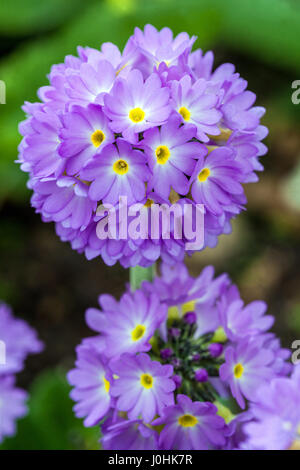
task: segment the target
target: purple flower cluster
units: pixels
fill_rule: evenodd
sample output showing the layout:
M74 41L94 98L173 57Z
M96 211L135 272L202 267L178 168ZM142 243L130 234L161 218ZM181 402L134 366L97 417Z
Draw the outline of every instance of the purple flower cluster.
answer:
M7 436L13 436L16 430L15 423L17 419L23 417L27 412L27 408L25 403L27 398L27 393L15 386L15 374L23 369L25 360L28 354L33 354L41 352L43 345L38 339L35 331L27 325L25 321L15 318L12 313L10 307L3 303L0 303L0 443Z
M281 347L278 339L269 331L274 319L266 313L266 304L258 300L245 305L236 286L232 284L227 273L215 278L213 267L206 267L196 279L190 276L185 266L162 264L160 277L156 277L152 283L144 281L140 289L134 292L128 290L119 301L108 295L101 295L99 299L101 310L90 308L86 314L87 325L98 334L86 339L77 349L76 368L69 372L68 379L74 387L70 395L77 402L74 409L77 416L85 419L85 426L101 424L103 449L139 449L190 450L213 449L271 448L286 448L296 444L300 418L294 410L299 407L299 370L295 370L290 378L289 351Z
M235 70L233 64L224 64L213 70L213 53L208 51L204 56L201 50L190 52L196 39L183 32L174 38L171 29L165 28L158 32L152 25L146 25L143 31L137 28L122 52L112 43L104 43L100 50L78 47L78 57L68 55L62 64L54 65L49 75L50 84L39 89L38 95L41 101L37 103L25 103L26 120L20 124L20 132L24 137L19 147L19 160L22 170L29 173L29 186L33 191L32 204L45 222L55 222L57 235L64 241L69 241L74 249L85 254L89 260L100 255L110 266L118 261L125 267L138 265L149 266L161 256L165 262L182 260L185 252L185 238L177 239L172 229L169 239L154 239L149 232L147 239L99 239L96 233L97 221L96 210L103 203L118 204L120 196L126 196L129 204L142 203L147 212L153 201L170 206L178 201L182 204L204 204L204 246L216 246L219 234L230 232L230 220L243 210L246 200L242 184L257 181L256 172L263 170L258 158L266 153L266 147L261 142L268 130L259 123L265 109L254 105L255 94L247 90L247 83Z

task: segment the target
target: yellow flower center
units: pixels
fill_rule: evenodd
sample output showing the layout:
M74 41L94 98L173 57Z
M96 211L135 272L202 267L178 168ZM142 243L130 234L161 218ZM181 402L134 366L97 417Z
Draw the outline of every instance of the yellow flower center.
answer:
M205 182L209 176L210 175L210 171L209 168L203 168L198 175L198 180L201 182Z
M133 341L137 341L143 337L145 333L146 329L147 328L143 325L138 324L132 331L131 336Z
M168 147L164 145L162 145L157 147L155 152L157 159L157 163L160 164L165 164L168 160L170 156L170 151Z
M113 169L117 174L122 175L126 174L129 170L129 166L127 162L125 160L119 159L121 160L116 161L113 166Z
M105 134L100 130L96 130L91 136L91 140L93 144L96 148L100 146L103 142L105 139Z
M183 427L193 427L198 423L198 419L194 416L189 414L187 414L180 416L178 419L178 423Z
M142 374L140 380L141 384L144 388L149 389L153 387L153 377L149 374Z
M145 117L145 113L142 109L138 107L139 108L135 108L131 110L130 110L129 114L129 118L135 123L137 123L143 121Z
M103 376L104 386L106 393L109 393L110 387L110 382L104 377Z
M147 199L147 200L144 205L145 208L150 208L154 203L155 202L151 199Z
M179 110L179 112L182 117L185 121L189 121L191 117L191 114L189 110L185 107L181 107Z
M242 377L244 369L243 365L240 363L239 363L235 365L234 370L234 374L235 378L240 379Z

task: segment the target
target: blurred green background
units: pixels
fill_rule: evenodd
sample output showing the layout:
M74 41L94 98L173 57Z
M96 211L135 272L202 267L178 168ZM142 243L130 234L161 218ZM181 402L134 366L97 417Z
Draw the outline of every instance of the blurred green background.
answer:
M88 262L56 237L52 224L43 224L30 207L30 193L26 188L26 177L14 162L20 137L16 128L24 116L20 108L24 100L35 101L37 88L47 83L46 75L53 63L61 62L66 54L76 54L76 45L98 47L102 42L112 41L122 48L135 27L151 23L160 28L168 25L177 33L184 31L198 36L196 47L215 50L216 66L223 62L234 62L242 76L248 80L250 89L258 95L258 104L268 108L263 122L271 130L266 142L270 151L263 159L265 170L258 183L247 187L248 210L234 222L232 235L222 237L217 248L193 255L187 262L193 274L197 275L205 264L213 263L218 273L226 270L239 285L246 302L259 298L269 302L269 311L278 318L274 329L281 337L285 346L290 347L292 340L300 338L300 252L299 248L300 232L300 105L291 104L292 82L300 78L300 2L296 0L153 0L149 2L132 0L0 0L0 77L7 85L6 104L0 106L0 298L12 305L16 313L35 326L46 345L45 352L28 360L26 369L19 377L19 385L31 391L29 416L19 422L17 437L5 440L2 449L97 449L99 436L99 429L84 430L81 420L74 419L65 372L74 363L74 348L81 338L90 334L84 323L84 310L90 306L96 306L97 296L104 291L120 296L129 274L119 266L109 268L99 259Z

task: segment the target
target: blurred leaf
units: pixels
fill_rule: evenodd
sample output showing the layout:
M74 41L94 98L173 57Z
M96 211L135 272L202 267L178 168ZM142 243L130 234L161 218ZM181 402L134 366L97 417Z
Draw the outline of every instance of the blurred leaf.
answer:
M65 378L65 374L59 369L46 371L40 375L33 384L31 388L29 402L29 414L23 419L18 422L17 434L15 437L6 439L0 449L29 450L47 450L100 449L98 442L100 437L100 431L98 427L86 429L83 425L82 420L77 419L72 410L73 403L69 397L70 388Z
M291 174L284 182L282 188L283 196L291 208L298 210L300 210L300 162Z
M84 4L90 3L94 0L87 0L83 2L80 0L49 0L45 1L39 0L1 0L0 7L0 27L1 35L12 36L20 36L28 34L32 35L34 33L52 29L63 24L64 22L84 8Z

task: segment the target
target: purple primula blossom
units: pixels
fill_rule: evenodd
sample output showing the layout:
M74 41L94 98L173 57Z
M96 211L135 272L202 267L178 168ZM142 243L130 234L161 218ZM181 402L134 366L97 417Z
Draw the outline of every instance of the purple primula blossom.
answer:
M249 400L254 399L259 385L269 382L271 378L275 376L275 372L270 366L274 358L273 352L269 349L260 347L260 344L257 345L255 339L250 340L242 340L234 346L228 346L225 350L225 363L220 366L220 378L229 385L232 393L241 408L245 409L245 397Z
M27 355L39 353L43 350L43 344L38 338L36 333L24 320L15 318L11 309L8 305L0 302L0 343L5 345L5 361L0 361L0 376L18 372L22 370Z
M162 365L156 361L152 361L148 355L143 352L135 356L130 354L123 354L119 359L111 361L111 368L113 373L117 375L112 384L111 389L111 393L112 397L116 398L116 408L120 411L127 412L129 419L135 419L141 416L146 423L150 423L154 418L156 414L160 414L164 407L174 404L174 396L173 392L176 388L175 383L171 378L174 368L170 365Z
M211 403L203 402L194 402L186 395L179 394L177 397L177 404L163 409L161 417L153 421L152 425L157 426L164 426L159 436L159 444L162 449L167 450L206 450L218 448L225 444L225 423L224 419L217 415L217 407Z
M194 83L189 75L185 75L181 80L172 82L171 90L172 92L172 99L176 110L182 118L182 122L188 127L192 126L192 127L197 129L197 136L200 141L207 142L209 141L208 134L213 135L217 135L221 133L217 125L222 116L221 112L216 109L216 106L218 99L217 95L207 93L208 83L203 79L198 80Z
M37 181L33 183L33 188L35 192L32 198L32 204L36 211L42 214L46 221L62 222L62 225L67 228L84 230L92 219L93 213L96 209L96 202L92 201L88 196L89 187L84 183L73 177L67 176L62 176L57 180L50 178L41 181Z
M158 450L158 433L154 430L144 424L142 420L128 420L119 418L115 421L109 417L104 423L101 428L103 435L101 439L102 448L110 450Z
M112 399L109 393L112 380L112 376L108 367L107 361L91 343L84 343L77 347L77 353L76 368L72 370L68 373L68 381L74 387L70 395L73 400L77 402L73 409L78 418L85 418L84 423L86 427L94 426L104 417L110 408Z
M159 31L153 26L147 23L143 31L139 28L135 28L133 39L133 43L136 44L141 51L149 60L152 66L159 66L159 64L163 62L169 67L176 64L179 57L186 52L190 52L190 51L197 37L194 36L190 38L187 33L180 33L174 39L172 30L166 27Z
M63 127L60 134L61 143L58 149L60 156L67 159L66 164L66 171L68 175L73 175L79 172L96 154L100 154L104 148L115 140L114 135L110 129L108 124L108 120L104 115L100 106L91 104L86 108L74 105L70 112L62 116Z
M79 70L69 72L66 76L66 93L70 99L70 103L84 105L89 103L93 103L103 105L104 96L111 90L114 83L115 75L115 70L111 63L105 60L96 60L93 62L85 62L81 64Z
M98 155L79 173L84 180L92 181L89 191L89 195L93 202L101 200L114 205L118 203L120 196L127 197L127 202L129 205L140 201L145 197L146 192L145 183L149 180L150 172L146 165L146 159L143 153L138 150L133 150L132 145L119 138L116 145L112 144L107 146L100 155Z
M15 378L11 375L4 376L0 376L0 444L5 437L13 436L16 432L16 420L21 418L27 414L27 405L26 407L27 393L23 390L19 389L15 387Z
M180 127L180 118L175 115L166 124L162 125L160 129L157 127L147 130L144 134L144 138L141 145L148 157L149 166L153 174L149 183L149 189L153 190L163 198L168 199L171 187L179 194L186 195L189 190L189 181L186 175L191 175L195 167L196 161L200 156L204 157L207 152L206 147L197 142L191 141L195 135L195 130L191 128Z
M137 291L132 293L125 293L118 302L109 296L100 296L99 301L102 308L102 312L96 309L88 309L86 313L86 320L88 325L95 331L101 334L104 339L105 347L105 354L110 358L117 357L125 352L132 353L147 351L151 348L149 341L160 324L166 320L167 307L159 302L158 298L154 295L146 296L142 291Z
M191 176L192 186L191 192L195 202L204 204L208 211L217 216L222 215L224 210L230 210L237 205L239 211L242 207L240 203L235 201L235 196L244 198L243 194L243 188L239 181L241 178L241 170L239 165L234 159L232 151L225 147L221 147L212 151L205 160L200 157ZM241 202L246 202L243 198Z
M112 130L118 133L122 133L123 137L130 142L136 143L138 139L138 134L148 129L162 124L166 122L170 114L171 110L169 103L169 89L162 86L161 81L158 75L154 73L149 76L144 83L142 74L139 70L135 69L127 75L126 80L121 78L117 79L111 93L106 95L104 98L105 105L104 112L112 121L110 125Z
M22 170L31 173L34 177L39 178L48 177L52 175L59 177L65 169L65 161L58 155L58 149L60 142L58 135L62 126L61 122L58 116L45 106L41 105L35 106L28 103L22 108L32 116L19 124L19 131L24 137L19 147L19 157L18 161L21 165Z
M274 324L274 317L265 314L267 307L266 303L261 301L256 301L252 302L246 306L240 297L238 289L235 285L232 285L221 298L218 306L220 322L228 338L232 340L249 337L267 331Z
M296 366L291 378L274 378L269 384L261 386L258 390L255 402L251 404L250 410L254 419L244 425L244 431L248 437L247 441L255 450L282 450L295 449L299 450L300 444L300 400L299 396L300 378L300 367Z

